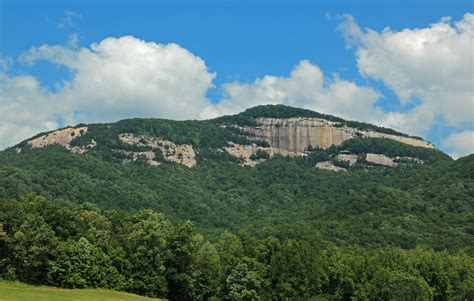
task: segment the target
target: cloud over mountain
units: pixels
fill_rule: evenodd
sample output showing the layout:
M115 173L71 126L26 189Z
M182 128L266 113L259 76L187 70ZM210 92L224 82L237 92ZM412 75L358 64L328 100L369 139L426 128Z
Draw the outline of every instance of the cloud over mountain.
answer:
M2 119L0 123L0 145L7 146L38 132L59 127L58 118L68 124L117 120L132 117L161 117L181 119L197 117L208 104L205 93L211 86L215 74L209 72L205 63L202 59L176 44L161 44L143 41L131 36L119 38L107 38L97 44L93 44L88 48L75 49L60 45L45 45L32 48L20 57L21 62L32 64L41 59L68 68L72 73L72 79L63 83L58 92L54 93L39 84L38 80L32 76L9 76L5 73L1 73L0 82L0 102L2 109Z
M456 23L446 18L425 28L406 29L395 31L387 28L380 32L361 28L351 15L344 16L339 28L345 37L347 44L355 50L358 70L363 77L379 81L394 91L403 110L386 112L380 104L386 100L381 92L367 84L363 85L334 75L328 76L316 65L307 60L300 60L288 76L266 75L251 82L230 82L220 85L225 95L214 104L205 95L213 86L216 74L209 71L204 60L177 44L161 44L128 36L118 38L110 37L84 48L77 48L77 36L67 45L45 45L33 47L19 57L18 61L27 65L42 60L71 71L71 79L59 83L56 92L40 84L39 79L29 74L10 73L5 67L12 65L11 61L0 60L0 90L0 147L10 146L40 131L50 130L65 124L75 124L81 122L103 122L132 117L161 117L177 119L206 118L235 113L259 104L283 104L311 109L325 113L386 126L415 135L426 136L435 125L447 126L466 137L465 132L473 130L474 100L473 58L474 54L474 14L467 14ZM468 147L459 146L453 135L442 144L460 156L473 150Z
M474 89L473 69L474 49L474 14L466 13L462 20L453 23L450 18L444 18L426 28L404 29L400 31L394 31L387 27L381 32L360 28L352 16L346 15L345 20L340 26L348 44L356 49L357 63L360 73L364 76L381 81L395 92L402 104L406 104L416 101L421 101L420 108L410 113L393 115L386 125L400 128L411 127L410 123L419 121L419 111L428 116L440 115L448 125L456 127L473 123ZM436 121L431 116L431 122Z

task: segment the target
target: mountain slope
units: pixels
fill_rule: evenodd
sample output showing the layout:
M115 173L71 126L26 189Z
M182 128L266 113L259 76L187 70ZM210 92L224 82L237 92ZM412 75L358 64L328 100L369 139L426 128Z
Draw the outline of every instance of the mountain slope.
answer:
M441 249L455 249L474 245L472 230L469 226L470 214L474 209L473 156L455 161L426 142L394 131L356 122L351 122L305 110L279 106L264 106L250 109L243 113L207 121L176 121L156 119L131 119L109 124L82 125L36 136L0 153L0 198L17 199L29 192L77 203L92 202L106 208L133 210L148 207L164 213L172 220L190 219L205 233L212 237L226 229L236 231L247 228L260 236L271 234L293 237L311 236L333 241L341 245L354 243L370 246L396 245L408 248L421 244ZM258 118L326 118L333 128L361 134L326 148L316 147L300 140L296 145L308 144L306 149L291 149L288 143L274 144L264 136L253 135L248 129L262 130ZM379 133L421 142L423 146L415 146L392 139L371 137L366 133ZM287 130L286 141L296 141ZM330 171L320 170L322 163ZM341 170L349 172L335 172L331 170Z

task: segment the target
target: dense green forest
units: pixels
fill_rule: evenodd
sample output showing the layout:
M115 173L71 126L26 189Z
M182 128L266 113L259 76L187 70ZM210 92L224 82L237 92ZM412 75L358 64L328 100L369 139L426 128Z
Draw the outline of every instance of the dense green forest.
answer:
M3 278L14 279L36 284L46 284L69 288L90 288L99 287L117 289L150 296L165 297L171 300L205 300L312 299L319 300L337 299L344 300L467 300L474 296L474 259L464 252L438 252L422 247L406 250L397 247L368 249L357 247L341 248L332 243L313 238L301 239L282 239L272 236L258 239L246 230L236 235L225 231L212 243L198 233L191 222L185 220L174 225L164 215L145 208L133 214L117 210L102 210L90 203L76 205L59 201L51 201L30 194L18 201L0 201L0 218L3 222L0 232L0 274Z
M410 146L396 141L377 138L354 138L327 149L309 149L304 157L270 157L265 151L256 151L254 159L266 159L254 167L240 166L241 160L221 150L231 142L246 145L255 140L227 124L251 125L258 117L313 117L324 118L360 128L401 135L391 130L299 109L280 106L260 106L236 115L205 121L177 121L157 119L128 119L116 123L88 125L88 131L72 140L72 146L85 146L93 139L97 145L85 154L74 154L56 144L32 149L26 142L0 152L0 277L36 284L45 284L63 287L104 287L175 300L270 300L292 299L339 300L462 300L474 298L474 154L454 161L439 150ZM117 138L121 132L163 138L179 144L191 144L196 151L197 165L191 168L161 160L160 166L149 166L143 160L123 165L121 154L113 149L132 151L155 151L158 157L164 155L156 149L124 143ZM396 169L370 164L363 159L368 152L401 158ZM315 169L315 163L329 161L348 169L346 173ZM335 158L341 152L350 152L360 159L352 166ZM407 157L418 158L421 163L403 159ZM267 146L265 141L256 141L260 146Z
M51 146L40 149L30 149L18 156L14 151L0 153L0 197L4 199L18 199L31 192L53 199L61 199L75 203L91 202L103 208L134 211L144 208L150 208L163 213L173 221L191 219L205 236L214 237L225 230L237 231L246 226L258 236L275 235L284 238L299 238L307 236L317 236L340 245L357 244L369 247L389 246L412 247L421 245L438 249L457 249L474 245L473 231L474 191L474 155L456 161L444 160L429 164L403 166L392 169L374 166L370 168L354 167L347 174L312 169L316 155L302 158L289 158L277 157L260 164L253 168L240 166L231 162L215 160L205 160L196 169L170 163L157 166L111 163L89 155L72 154L59 147Z

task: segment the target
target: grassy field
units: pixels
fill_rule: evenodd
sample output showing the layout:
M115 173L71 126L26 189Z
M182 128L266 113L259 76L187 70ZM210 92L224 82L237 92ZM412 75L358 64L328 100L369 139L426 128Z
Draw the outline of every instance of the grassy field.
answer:
M44 286L34 286L16 282L0 281L0 301L80 301L132 301L146 301L159 300L161 299L148 298L132 294L100 289L75 289L71 290Z

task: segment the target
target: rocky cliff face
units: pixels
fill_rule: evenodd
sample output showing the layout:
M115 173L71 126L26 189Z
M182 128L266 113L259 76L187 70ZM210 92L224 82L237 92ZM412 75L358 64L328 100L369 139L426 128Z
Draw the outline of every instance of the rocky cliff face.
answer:
M74 153L78 153L81 154L87 152L87 150L96 146L96 142L92 139L89 144L84 147L71 146L70 144L73 139L82 135L86 133L88 129L87 127L80 127L78 128L66 128L59 130L57 130L28 141L27 144L34 148L42 148L49 145L59 145ZM21 152L21 148L17 148L17 152Z
M136 135L129 133L123 133L119 135L119 139L123 142L132 145L149 147L153 149L160 149L163 154L164 160L176 163L181 164L187 167L192 167L196 165L196 161L195 159L196 155L192 146L187 144L179 145L167 140L141 135ZM131 158L125 160L124 163L131 161L135 161L144 156L148 165L159 165L159 162L155 160L155 154L151 150L146 152L128 152L127 155L131 155Z
M270 158L276 155L286 156L293 157L302 156L306 156L306 154L301 152L293 152L286 149L281 148L267 147L258 146L254 143L247 145L243 145L237 144L230 142L228 147L225 147L224 150L231 155L242 160L242 165L253 166L266 160L264 159L252 159L252 156L256 154L259 151L265 152Z
M396 166L395 161L394 163L393 159L381 154L367 153L366 157L366 161L372 163L385 166L392 167Z
M409 137L405 137L370 131L362 131L355 128L346 127L336 122L315 118L303 118L299 117L295 118L280 119L276 118L256 118L257 126L253 127L240 127L243 131L252 135L256 139L260 139L269 143L272 147L284 149L293 152L303 152L311 147L316 147L326 149L333 145L339 145L347 140L358 136L378 138L385 138L395 140L409 145L418 146L429 148L434 148L433 145L425 141Z
M243 130L259 139L267 141L272 147L285 149L289 151L298 152L303 152L310 147L328 148L332 145L340 145L344 141L356 136L357 129L340 127L336 127L334 123L326 120L313 118L290 118L286 119L266 118L257 118L257 127L244 127Z
M219 140L218 146L209 146L208 150L226 152L232 156L239 158L242 165L254 166L276 155L295 157L308 155L309 148L317 148L326 149L332 146L337 146L350 139L361 137L390 139L413 146L428 148L435 148L432 144L420 139L349 127L340 119L327 119L317 117L267 118L256 118L252 117L251 122L241 124L255 124L254 126L238 126L233 122L212 125L222 127L217 133L230 140L226 143ZM159 165L163 162L171 162L190 167L198 165L196 157L202 149L199 142L201 137L195 134L190 136L188 140L178 139L182 141L191 141L192 144L178 144L165 138L179 137L188 133L179 131L173 135L157 135L157 131L143 131L144 127L139 130L145 134L133 134L127 131L138 124L134 123L118 130L110 130L117 125L111 123L104 128L91 125L74 128L70 127L50 132L25 142L33 148L40 148L50 145L59 145L74 153L84 154L91 151L104 149L104 145L124 163L137 162L144 162L150 165ZM380 154L367 154L365 161L370 163L393 167L400 163L424 163L420 159L408 157L389 158ZM358 159L363 160L358 153L351 153L347 150L341 150L339 154L333 156L329 159L347 162L349 166L356 164ZM238 128L246 137L238 136L243 139L232 140L231 135L222 128ZM344 170L327 162L320 163L316 168L339 171ZM167 125L163 122L160 126L168 126L172 129L180 128L178 124ZM79 144L71 142L77 137L81 137ZM117 143L107 145L108 141L118 139ZM21 153L23 147L19 146L15 149L17 153ZM205 135L214 135L214 131L208 131ZM194 128L184 128L188 131L199 130ZM377 127L366 127L362 124L361 128L368 129ZM208 138L214 142L218 136ZM102 138L112 136L110 140ZM354 126L360 124L353 121Z

